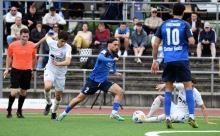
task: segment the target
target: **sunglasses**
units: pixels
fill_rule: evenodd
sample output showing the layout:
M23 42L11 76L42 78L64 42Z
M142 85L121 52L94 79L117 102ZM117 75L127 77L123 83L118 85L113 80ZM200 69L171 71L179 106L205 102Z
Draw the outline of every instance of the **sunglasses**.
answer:
M151 12L156 14L158 12Z

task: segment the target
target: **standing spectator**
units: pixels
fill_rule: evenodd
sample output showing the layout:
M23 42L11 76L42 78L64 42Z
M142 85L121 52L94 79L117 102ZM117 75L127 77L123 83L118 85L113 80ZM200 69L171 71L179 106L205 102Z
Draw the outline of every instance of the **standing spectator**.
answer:
M104 23L100 22L99 21L98 27L98 31L97 29L95 33L96 39L94 43L95 45L99 46L106 45L107 47L107 39L109 39L110 35L110 30L109 29L105 29L105 27Z
M196 45L198 42L198 35L202 28L202 25L200 17L199 19L197 13L196 12L192 12L191 14L191 18L188 18L187 21L190 25L191 26L191 30L192 30Z
M22 19L22 23L27 26L30 32L32 32L32 28L33 30L36 26L36 22L38 21L41 21L42 23L42 18L36 11L36 7L32 5L31 5L29 9L29 12L26 13Z
M104 12L103 16L101 16L100 20L122 20L123 18L122 9L123 11L123 4L124 0L102 0L103 2L108 1L120 1L120 3L110 3L106 4L109 6L106 9L105 14ZM109 22L105 22L105 27L110 30L110 29L107 24L117 24L119 23Z
M209 22L205 22L204 27L205 28L201 30L198 37L199 41L198 39L197 52L197 57L200 58L201 58L202 52L203 50L203 53L206 53L210 51L211 49L211 55L214 59L216 56L216 49L215 45L216 39L216 35L215 31L211 28ZM198 59L197 64L200 64L201 62L201 60L199 60Z
M142 23L138 22L136 25L136 30L132 32L131 39L134 52L134 55L137 56L142 56L143 52L145 49L147 41L147 34L142 28ZM141 59L139 58L135 58L135 62L140 63L141 63Z
M151 11L151 17L146 19L145 21L145 25L143 25L143 29L145 30L148 35L152 32L155 34L158 28L162 23L163 22L161 18L157 17L157 10L156 8L152 8Z
M46 32L46 30L42 28L42 22L38 21L37 23L36 21L36 28L32 29L31 34L31 38L30 38L32 42L36 43L40 41L40 39L41 39L45 36Z
M10 34L11 30L10 31L11 26L15 23L15 18L18 17L22 18L22 14L21 13L17 11L17 8L13 6L12 8L11 6L11 10L7 13L5 17L6 25L6 29L5 33L6 35L10 35L11 33Z
M56 12L56 8L54 7L50 7L50 9L49 13L46 14L43 18L43 28L47 31L49 31L51 28L52 30L52 28L55 23L59 24L59 27L62 31L63 29L63 25L66 25L66 21L58 14Z
M21 39L20 34L20 30L24 28L27 28L28 30L27 26L26 26L22 24L22 21L21 16L20 18L19 16L15 18L15 25L14 23L11 27L11 35L8 35L7 38L7 42L9 46L13 41L20 40L21 40L20 37Z
M87 23L83 23L82 27L82 31L79 31L74 39L74 41L72 43L73 46L76 46L78 52L81 48L89 48L92 42L92 34L89 30L88 32L88 25Z
M6 59L6 70L4 71L4 75L5 77L8 73L10 64L12 63L12 67L10 76L11 76L10 86L11 90L11 92L9 96L8 108L7 109L8 112L6 116L8 118L12 118L12 114L11 113L13 104L16 96L18 92L18 90L20 94L18 100L18 107L17 112L16 114L18 118L24 118L23 114L22 113L22 107L25 100L27 89L30 89L31 79L34 75L35 70L36 72L35 65L36 61L35 57L37 50L33 48L35 43L28 41L29 35L29 30L26 28L24 28L20 30L21 40L19 41L14 42L8 47L8 51ZM13 61L12 61L12 57L13 57ZM20 92L19 90L20 87Z
M125 58L128 54L127 52L129 44L130 29L127 27L125 22L121 22L119 27L116 29L115 34L115 38L119 41L119 45L118 56L121 56L121 51L120 49L122 42L124 45L125 50L123 55Z
M69 21L68 28L68 32L71 34L73 34L74 31L77 25L78 25L78 27L77 32L81 30L82 26L82 22L76 22L78 21L74 22L73 20L82 20L83 16L84 8L84 4L82 3L73 3L69 5L69 12L70 20L71 20L73 21Z

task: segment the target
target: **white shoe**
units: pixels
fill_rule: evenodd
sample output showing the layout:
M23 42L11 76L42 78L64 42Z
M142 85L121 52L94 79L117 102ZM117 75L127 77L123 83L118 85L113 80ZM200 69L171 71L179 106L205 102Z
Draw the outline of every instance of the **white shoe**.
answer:
M138 58L137 61L137 63L142 63L140 58Z
M135 58L134 60L137 64L138 59L139 58Z
M123 56L126 57L127 57L127 51L124 51L124 52Z
M118 53L117 53L120 58L121 55L121 51L119 50L118 49Z
M66 114L63 114L63 113L59 115L56 119L57 122L59 122L63 120L65 118Z

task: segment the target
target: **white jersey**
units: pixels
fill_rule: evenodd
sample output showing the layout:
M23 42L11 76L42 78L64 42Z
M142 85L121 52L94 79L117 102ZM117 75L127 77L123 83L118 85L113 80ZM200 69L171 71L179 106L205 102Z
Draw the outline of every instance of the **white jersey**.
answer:
M57 45L58 43L59 42L54 40L50 37L46 39L46 41L49 47L49 58L48 62L46 66L46 70L47 69L51 71L56 74L66 74L67 70L67 66L54 66L56 65L52 64L52 61L51 60L53 59L58 62L66 61L65 60L66 57L71 57L71 51L72 49L70 45L66 43L63 47L60 48L59 49Z
M177 82L176 87L179 91L178 96L177 108L187 114L189 114L188 109L187 103L186 100L186 95L185 91L184 86L182 83L178 83ZM200 92L195 88L193 88L193 93L195 104L202 105L203 103L203 102Z

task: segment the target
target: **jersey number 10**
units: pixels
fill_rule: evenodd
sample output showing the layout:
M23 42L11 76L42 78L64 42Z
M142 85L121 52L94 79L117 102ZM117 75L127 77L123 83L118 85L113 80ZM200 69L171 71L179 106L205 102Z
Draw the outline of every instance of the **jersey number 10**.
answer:
M168 46L172 44L173 45L179 45L180 41L179 34L180 33L178 29L176 28L172 30L172 33L170 28L166 28L167 36L167 44ZM172 42L171 40L172 38Z

